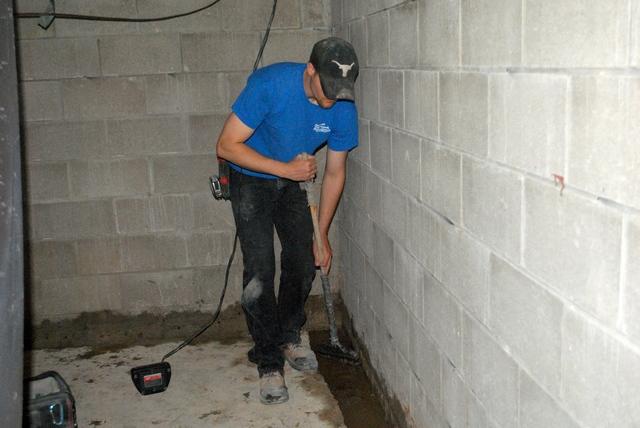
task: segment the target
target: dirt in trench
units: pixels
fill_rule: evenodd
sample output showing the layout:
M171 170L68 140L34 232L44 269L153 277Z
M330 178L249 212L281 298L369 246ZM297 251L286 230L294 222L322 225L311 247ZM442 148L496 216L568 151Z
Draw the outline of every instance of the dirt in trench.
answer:
M349 428L385 428L389 426L385 419L384 410L369 381L361 365L356 366L334 359L318 355L319 371L324 378L335 398L338 402L344 418L345 424ZM312 348L328 342L329 331L309 331ZM340 341L344 346L352 347L346 335L340 335Z

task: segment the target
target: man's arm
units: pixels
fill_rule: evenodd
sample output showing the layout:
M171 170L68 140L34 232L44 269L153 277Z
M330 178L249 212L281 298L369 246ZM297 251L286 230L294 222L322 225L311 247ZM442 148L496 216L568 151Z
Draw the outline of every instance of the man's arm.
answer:
M328 238L328 232L344 187L346 172L347 151L334 151L327 148L327 158L322 186L319 210L319 226L321 238L324 242L324 260L320 260L317 256L317 250L314 244L314 252L316 255L316 264L329 270L331 264L332 252Z
M246 125L232 112L225 122L222 130L217 142L216 150L218 156L244 168L254 171L273 175L297 181L305 181L314 177L317 171L314 157L311 157L305 160L296 158L287 163L278 161L264 156L254 150L245 144L246 140L251 136L254 130Z

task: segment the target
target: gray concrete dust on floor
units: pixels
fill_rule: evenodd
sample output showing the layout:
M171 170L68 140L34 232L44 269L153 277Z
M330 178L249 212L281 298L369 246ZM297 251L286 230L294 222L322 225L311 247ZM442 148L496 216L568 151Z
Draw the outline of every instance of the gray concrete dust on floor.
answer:
M58 371L69 384L76 401L79 427L101 426L124 427L240 427L245 428L288 427L344 427L342 412L320 374L302 374L287 367L285 375L291 400L281 405L265 406L259 402L257 372L255 366L247 361L246 354L251 345L249 341L243 340L232 344L213 342L187 347L169 359L172 369L172 378L168 389L160 394L141 396L134 387L129 372L132 367L160 361L161 357L176 345L172 343L148 347L138 346L91 356L89 348L74 348L59 350L37 350L30 353L27 361L34 375L49 370Z

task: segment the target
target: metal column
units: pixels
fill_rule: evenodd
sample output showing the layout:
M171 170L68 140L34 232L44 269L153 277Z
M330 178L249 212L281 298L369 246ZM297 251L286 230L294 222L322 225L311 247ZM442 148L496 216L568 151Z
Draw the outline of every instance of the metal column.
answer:
M24 296L22 199L20 134L19 129L18 85L15 50L15 43L12 0L0 0L0 427L22 427L23 334Z

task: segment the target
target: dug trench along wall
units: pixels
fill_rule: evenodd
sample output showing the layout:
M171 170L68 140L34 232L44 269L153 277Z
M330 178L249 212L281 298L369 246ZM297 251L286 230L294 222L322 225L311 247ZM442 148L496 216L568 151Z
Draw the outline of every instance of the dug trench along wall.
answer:
M356 331L366 345L375 371L405 410L404 419L419 427L630 427L640 425L640 51L640 3L636 0L591 1L587 0L472 0L364 1L334 0L331 4L335 33L350 40L361 54L359 104L361 145L350 158L348 188L340 210L345 284L341 291Z

